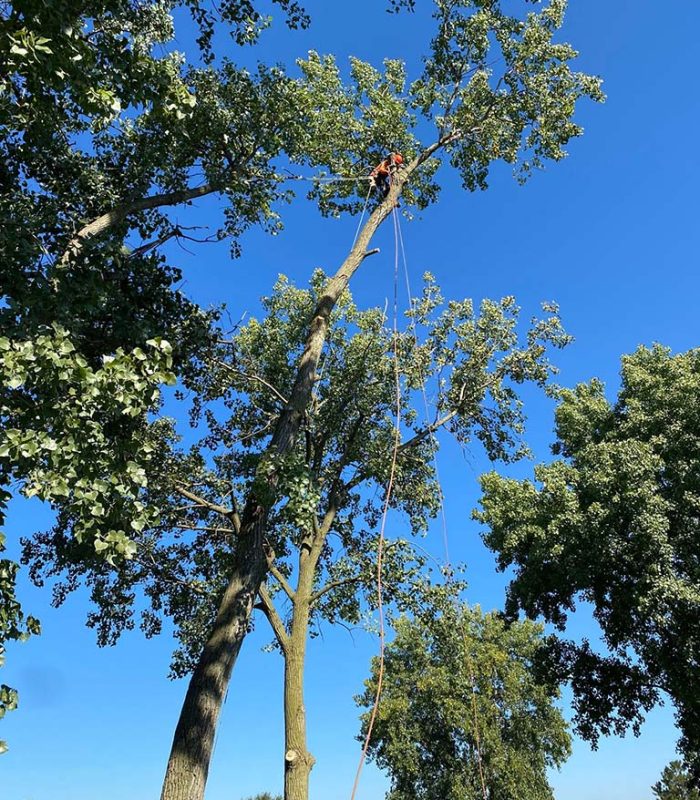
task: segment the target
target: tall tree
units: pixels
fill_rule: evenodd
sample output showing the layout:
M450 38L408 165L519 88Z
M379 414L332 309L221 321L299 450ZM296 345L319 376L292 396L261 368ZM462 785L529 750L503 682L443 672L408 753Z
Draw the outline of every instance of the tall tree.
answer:
M4 431L0 463L0 517L10 496L5 489L14 480L36 483L44 436L51 440L52 454L83 440L72 431L71 440L58 446L52 432L64 407L55 393L60 385L82 399L102 365L103 356L115 357L121 370L131 363L133 381L142 377L141 360L151 361L148 338L168 334L180 359L207 335L212 316L201 312L173 288L180 274L157 256L154 247L125 251L124 238L134 227L144 236L159 228L161 243L174 230L153 210L203 193L177 186L201 158L185 141L198 130L191 108L196 96L177 53L155 55L156 47L172 38L172 3L145 4L122 0L86 3L63 0L49 3L18 0L0 3L0 333L3 342L0 417ZM1 642L24 635L22 612L13 589L18 565L3 559ZM109 400L102 409L92 396L82 409L95 408L105 417L114 417L114 392L120 391L129 418L150 406L139 401L130 406L114 365L98 379ZM236 38L255 38L253 6L226 0L220 6ZM66 482L55 483L55 465L49 465L39 493L49 499L66 497ZM93 500L103 490L100 469L88 470L77 456L71 465L85 485L98 479ZM112 424L108 433L117 449L129 443L133 425ZM116 556L114 532L107 531L91 551ZM195 0L188 4L206 33L213 21ZM282 1L293 25L305 23L296 3ZM17 704L13 691L3 686L3 710ZM36 441L22 435L21 454L17 449L19 429L39 435ZM265 81L251 77L251 98L259 100L257 87ZM142 347L130 363L121 350ZM26 629L38 633L38 622L27 616ZM88 247L88 233L99 235L99 246ZM162 357L159 353L150 364L157 373ZM212 51L202 39L205 57ZM41 362L41 375L32 368Z
M0 4L0 330L4 343L0 412L4 430L0 461L0 511L6 506L8 482L21 481L57 507L73 506L66 518L77 520L76 535L92 552L111 559L130 554L129 537L139 520L113 514L100 535L76 514L72 494L90 494L94 506L113 507L103 472L76 456L64 480L54 483L56 458L73 452L75 436L64 442L54 438L54 426L62 427L55 387L70 384L75 400L85 398L87 376L102 375L105 407L93 396L84 405L106 418L114 417L114 392L120 391L127 420L113 421L103 433L117 452L127 449L141 471L151 455L145 448L133 453L133 433L144 426L135 417L158 404L127 403L114 368L102 373L103 359L116 357L121 369L133 367L132 381L141 379L145 361L153 373L161 375L161 355L146 344L150 339L166 337L172 345L173 367L179 372L213 336L216 314L201 309L176 288L182 274L159 253L169 239L229 240L236 255L242 230L256 223L276 233L281 221L274 205L292 197L283 186L286 178L272 162L311 164L330 162L351 124L356 97L339 87L334 106L315 107L312 98L324 76L334 73L332 62L310 61L305 75L292 80L278 67L249 71L216 57L212 47L213 30L230 32L238 44L252 43L267 23L250 2L224 0L214 13L195 0L147 4L126 0L36 2L21 0ZM174 223L168 215L171 208L208 195L222 196L221 217L208 237ZM181 5L190 9L200 30L199 49L189 60L164 48L174 36L173 12ZM3 602L10 627L0 640L17 637L22 613L14 593L15 564L4 559ZM26 427L58 444L51 452L32 445L18 459L15 444L7 438ZM385 140L396 134L384 118L364 124L360 150L370 139ZM294 0L276 0L292 27L306 26L308 19ZM15 355L30 360L41 350L42 376L28 372ZM324 138L310 135L325 126Z
M536 468L535 482L506 479L490 474L483 479L482 511L477 515L489 527L484 540L497 552L500 568L515 567L515 575L508 592L508 612L514 617L520 609L533 618L540 616L563 630L578 598L591 603L609 653L597 654L589 644L552 640L548 664L560 678L572 682L579 731L594 742L599 732L622 732L630 724L636 732L646 711L668 694L675 706L683 753L696 776L700 776L700 538L698 534L698 498L700 491L700 420L696 399L700 384L700 350L675 355L658 344L622 358L621 387L615 404L606 399L602 382L595 380L563 393L556 414L556 453L562 458Z
M382 695L368 752L388 772L392 782L387 800L484 800L551 800L553 796L546 770L561 765L571 752L566 723L556 705L558 686L537 679L534 665L545 643L541 627L526 620L507 625L499 615L451 603L410 620L403 618L396 623L396 639L386 648ZM357 700L365 708L373 706L379 675L379 661L375 657L365 693ZM370 711L363 713L363 735L369 723Z
M272 161L280 152L297 163L312 163L352 178L354 166L375 164L390 142L407 156L406 167L395 176L389 196L373 210L346 260L317 293L315 308L308 308L296 349L284 355L293 366L277 408L269 408L252 478L243 475L244 491L235 507L220 496L218 483L209 493L197 485L206 466L195 454L172 465L173 477L163 504L147 506L160 523L146 527L160 538L169 530L167 510L185 497L197 511L217 514L223 521L209 533L230 538L231 555L224 580L215 585L218 614L202 622L204 645L194 670L173 745L163 797L200 798L203 793L218 714L254 603L268 568L269 520L292 491L285 478L288 463L303 454L306 425L333 309L366 257L373 233L392 212L399 195L408 206L425 206L437 193L432 177L442 155L457 168L467 189L485 188L490 164L499 158L518 166L521 177L547 159L561 159L565 143L582 132L571 119L577 99L584 96L600 99L599 81L570 69L575 50L552 40L563 19L564 2L554 0L537 14L508 15L495 0L486 3L465 1L435 4L435 36L429 47L423 75L407 87L402 65L388 61L382 73L355 59L348 84L342 81L334 60L313 55L300 65L301 76L291 81L277 71L262 70L255 78L229 64L180 72L175 64L179 100L147 108L139 115L124 114L119 136L99 131L90 154L112 179L88 195L91 205L59 230L46 283L51 287L87 264L120 266L133 260L122 252L125 234L135 226L156 244L180 234L162 213L164 207L207 193L221 193L229 199L223 230L235 236L248 223L262 220L277 225L271 203L282 198L281 179ZM361 210L366 184L350 181L317 183L310 193L325 213ZM184 324L163 329L173 340L175 363L186 386L213 344L205 324L194 353ZM137 464L146 476L161 463L168 448L157 447ZM168 423L161 420L142 434L168 440ZM69 512L59 516L59 532L71 532L77 518ZM191 185L191 170L202 169L208 181L203 188ZM111 554L110 529L94 532L93 543L106 540ZM422 139L431 122L436 130L426 144ZM63 550L57 548L55 560L71 563ZM122 533L135 527L121 514ZM141 263L145 249L137 247L134 263ZM118 175L133 175L125 188ZM61 507L61 497L46 496ZM148 500L149 485L138 502ZM33 300L25 305L31 309L41 306ZM279 3L293 12L294 3ZM236 442L217 442L235 449Z
M303 686L307 638L316 634L321 623L357 624L366 608L375 606L378 541L376 530L384 502L380 492L389 480L395 436L396 370L400 381L404 432L397 456L391 506L407 516L415 533L422 532L440 503L431 460L433 434L444 426L466 445L473 437L482 441L492 459L513 459L523 454L521 405L513 387L529 381L546 389L552 370L547 351L568 342L555 312L536 322L519 343L518 310L511 297L497 303L485 301L477 314L468 300L444 305L435 284L428 278L423 296L409 313L411 325L395 339L379 309L359 312L346 290L331 317L327 349L305 422L303 442L279 467L286 498L270 509L266 537L267 581L260 588L256 605L269 621L285 662L286 798L305 799L313 758L307 749ZM65 574L55 590L59 601L85 576L97 608L89 616L101 643L110 643L134 622L136 588L142 588L151 603L141 610L141 626L152 635L165 615L173 617L180 646L173 659L172 673L183 676L196 667L235 554L236 509L259 474L271 421L278 417L292 381L309 311L317 302L326 279L318 272L308 290L297 289L282 278L265 304L266 318L252 320L216 349L190 384L205 405L195 411L205 419L209 432L199 447L180 453L169 449L170 427L159 426L164 439L152 447L160 455L147 472L148 486L144 507L161 509L160 526L133 533L134 557L112 569L76 558L73 533L67 520L24 545L35 579ZM404 539L389 537L383 550L386 606L415 613L447 591L430 581L425 556ZM435 420L425 423L411 406L411 397L419 386L436 381L440 379ZM214 464L206 453L215 446ZM417 338L416 323L425 335Z
M345 261L326 283L313 310L296 371L253 481L234 521L237 554L210 633L192 677L176 733L163 795L168 800L186 796L200 797L205 783L216 723L231 671L247 629L247 621L267 570L266 537L269 512L285 493L281 468L297 448L312 397L331 314L349 281L364 261L373 234L392 211L402 191L420 176L422 166L443 152L459 170L467 188L485 187L489 164L498 157L514 163L521 159L525 170L547 158L561 158L563 144L581 131L570 119L577 99L582 96L601 97L598 80L572 72L567 63L576 54L569 46L552 43L552 36L563 20L564 3L554 2L540 13L520 20L503 12L498 3L478 4L467 1L436 5L437 33L431 45L424 75L411 85L411 104L424 117L438 125L432 144L405 147L410 160L394 179L388 196L372 213ZM357 196L354 184L328 184L322 193L337 212ZM379 105L395 114L408 107L397 82L392 82ZM499 78L494 79L485 62L495 42L503 62ZM358 78L368 72L356 63Z

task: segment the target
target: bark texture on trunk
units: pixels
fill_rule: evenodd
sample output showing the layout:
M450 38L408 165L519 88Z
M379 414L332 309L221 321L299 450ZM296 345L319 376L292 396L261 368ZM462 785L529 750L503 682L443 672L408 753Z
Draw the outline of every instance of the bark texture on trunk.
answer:
M284 688L285 759L284 800L308 800L310 774L316 760L307 749L306 712L304 702L304 680L306 649L316 573L323 546L337 513L337 506L333 497L321 524L316 523L303 541L299 553L297 589L294 593L291 629L288 636L282 642L285 661Z
M310 773L316 759L308 752L306 737L306 712L304 702L303 682L309 610L307 598L302 598L300 607L295 609L293 625L285 658L284 689L285 753L284 800L308 800Z
M219 715L224 702L232 669L247 631L248 620L260 586L267 570L263 548L264 520L258 518L248 530L242 525L237 570L231 579L222 599L212 632L204 647L198 663L191 677L174 737L161 795L162 800L201 800L204 794Z
M237 557L211 633L191 679L175 733L162 793L161 800L203 800L217 722L226 693L231 673L247 630L249 617L267 570L265 548L266 508L252 495L247 500L238 534ZM289 401L280 416L268 449L270 455L283 455L293 447L311 398L320 357L328 332L331 312L354 274L366 257L368 245L380 224L392 213L404 184L412 172L440 146L442 141L428 148L395 178L388 195L367 220L347 258L326 284L312 316L306 341ZM308 776L313 762L305 748L305 724L302 693L295 717L302 722L303 742L299 758L307 759L308 767L286 769L297 793L306 785L306 793L297 796L306 799L308 792ZM276 489L276 475L269 478L272 491ZM304 627L304 643L308 624L308 608ZM298 685L301 690L301 672Z

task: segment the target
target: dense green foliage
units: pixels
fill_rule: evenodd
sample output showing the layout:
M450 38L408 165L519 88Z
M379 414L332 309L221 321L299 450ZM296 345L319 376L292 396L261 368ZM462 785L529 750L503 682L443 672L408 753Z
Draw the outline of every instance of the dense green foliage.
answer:
M387 800L479 800L485 794L494 800L549 800L553 795L547 779L546 769L560 765L570 753L570 741L563 717L554 703L559 694L556 686L537 681L533 666L544 645L541 626L525 621L508 625L495 613L484 614L476 607L445 606L438 617L432 609L413 620L398 620L395 639L386 649L382 695L368 752L392 778ZM380 663L375 657L365 693L358 700L364 707L371 707L375 697ZM363 713L363 733L366 733L370 712Z
M501 568L516 567L508 596L508 610L512 617L521 609L532 617L541 616L562 629L578 598L591 603L610 654L597 655L587 643L553 642L549 658L560 677L570 681L575 694L579 730L594 741L598 731L623 730L628 723L637 728L644 711L667 694L675 704L684 753L697 769L700 744L700 537L698 528L700 487L700 418L697 399L700 388L700 350L674 355L658 345L622 358L621 389L614 405L606 399L603 385L597 380L563 393L556 415L556 451L562 458L535 470L536 482L508 480L493 474L484 477L481 520L487 524L486 543L497 552Z
M112 568L85 557L73 544L79 519L62 514L53 530L26 543L25 554L35 576L67 573L67 581L55 590L59 600L85 575L99 610L90 617L102 643L112 643L124 628L132 626L136 587L141 585L151 603L141 614L142 625L149 634L159 629L161 615L173 616L181 645L172 667L176 675L190 671L209 629L236 545L234 514L269 463L265 444L290 390L309 315L325 278L318 272L310 290L297 288L281 278L273 295L265 300L266 318L251 320L228 340L219 342L187 384L196 398L193 416L207 430L199 444L180 451L165 420L150 427L153 454L145 466L143 508L160 510L156 525L132 525L133 557ZM327 514L332 513L332 539L324 545L315 580L318 598L311 617L357 623L363 611L357 588L373 593L378 523L383 503L381 494L365 490L385 487L391 465L395 399L393 340L381 310L358 311L347 294L333 315L327 353L297 449L276 466L285 482L285 497L273 505L268 524L268 543L280 571L288 577L295 572L295 561ZM411 325L398 339L404 437L391 504L409 517L414 533L421 533L438 508L439 495L431 460L432 432L444 426L465 444L477 436L493 459L511 460L523 454L521 403L513 387L528 381L545 388L552 371L546 348L563 346L568 340L553 309L518 342L518 310L511 297L497 303L485 300L478 315L469 300L445 306L435 284L428 278L423 297L409 314L424 333L419 339ZM386 569L391 593L402 592L405 604L424 579L425 560L401 539L387 551ZM411 392L440 373L436 424L427 424L410 406ZM193 486L186 505L178 489Z

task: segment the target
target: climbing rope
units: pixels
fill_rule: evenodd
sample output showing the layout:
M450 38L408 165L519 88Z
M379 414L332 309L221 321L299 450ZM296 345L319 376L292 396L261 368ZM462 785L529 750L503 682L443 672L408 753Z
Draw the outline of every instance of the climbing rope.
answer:
M370 183L361 214L360 219L356 228L354 236L352 243L351 250L355 246L358 237L364 220L369 202L370 196L373 188L371 183Z
M398 351L398 290L399 250L402 258L409 305L415 311L415 301L412 294L405 247L398 213L395 207L392 212L394 230L394 286L393 331L393 358L396 399L395 412L394 440L390 470L381 519L377 560L377 601L379 621L379 661L375 696L350 799L355 800L360 778L367 756L381 697L384 676L385 658L385 625L383 603L383 561L386 523L395 481L397 461L401 438L401 390ZM461 628L467 669L470 679L474 737L481 791L484 800L489 800L484 773L478 708L476 694L477 687L465 627L462 623ZM431 430L430 437L432 461L438 486L444 553L443 573L448 583L452 582L452 571L449 553L449 540L445 506L437 459L437 443L435 432ZM421 384L426 426L430 426L430 413L425 378L421 375ZM353 242L353 246L359 234L371 192L370 186ZM411 318L414 341L418 343L415 313Z
M395 207L393 213L395 246L394 269L393 328L393 358L395 389L395 406L394 439L389 477L383 507L378 544L377 567L377 601L379 621L379 662L376 693L358 766L356 773L350 800L355 800L361 774L368 753L369 745L380 702L384 673L385 651L385 627L383 605L383 593L382 572L386 524L394 485L398 455L401 437L401 390L398 351L398 278L399 266L398 221Z
M469 649L467 636L464 623L460 626L463 642L467 669L472 689L471 694L473 718L473 728L476 750L479 775L483 800L488 800L488 795L483 768L483 763L478 709L476 695L476 681ZM453 574L449 553L449 541L445 505L438 465L437 452L437 441L435 432L431 430L430 434L431 454L438 488L444 552L444 573L448 584L453 580ZM399 218L394 208L395 221L402 257L406 287L409 305L415 311L415 302L411 289L406 253ZM430 416L425 377L421 375L421 388L423 400L426 426L430 426ZM411 318L411 325L414 341L417 347L418 341L415 313Z

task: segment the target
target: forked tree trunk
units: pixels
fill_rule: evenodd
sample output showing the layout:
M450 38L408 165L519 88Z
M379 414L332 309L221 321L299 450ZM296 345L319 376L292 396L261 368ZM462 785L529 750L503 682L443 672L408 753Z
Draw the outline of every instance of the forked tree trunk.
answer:
M267 569L264 547L267 512L251 495L243 512L235 563L213 627L191 679L175 733L160 800L203 800L217 723L229 683L231 673L247 630L249 617ZM269 453L283 455L293 447L316 381L319 359L327 336L331 313L343 291L367 255L367 247L380 224L392 213L404 183L416 168L449 140L448 135L423 151L395 180L388 195L369 217L344 263L327 282L315 308L289 402L282 413L268 449ZM308 787L309 764L304 781L302 771L293 779L296 792L301 785ZM296 715L303 721L303 697ZM269 480L274 491L277 479L274 474ZM307 757L305 743L302 749Z

